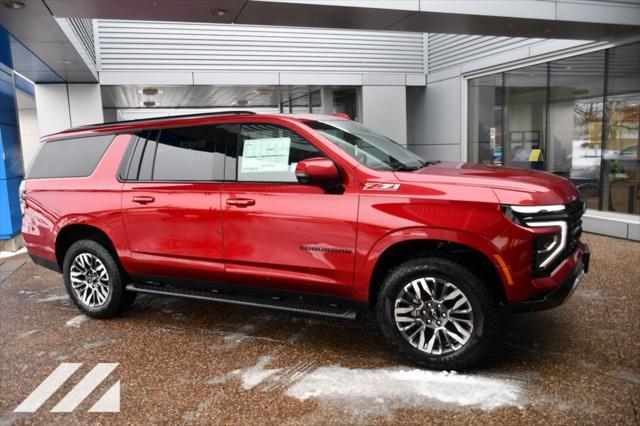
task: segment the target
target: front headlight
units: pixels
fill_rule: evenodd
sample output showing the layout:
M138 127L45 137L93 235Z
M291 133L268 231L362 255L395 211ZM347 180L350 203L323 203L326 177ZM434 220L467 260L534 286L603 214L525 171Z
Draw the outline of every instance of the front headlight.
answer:
M563 252L567 245L568 237L568 227L564 205L524 206L509 206L507 205L502 207L506 216L516 223L525 227L554 229L556 231L535 235L533 242L533 248L532 271L534 274L542 271L554 262Z
M548 222L530 222L527 226L536 227L560 227L560 231L552 234L546 234L534 237L534 253L533 268L534 272L545 269L550 264L561 254L566 246L567 238L567 221L550 221Z

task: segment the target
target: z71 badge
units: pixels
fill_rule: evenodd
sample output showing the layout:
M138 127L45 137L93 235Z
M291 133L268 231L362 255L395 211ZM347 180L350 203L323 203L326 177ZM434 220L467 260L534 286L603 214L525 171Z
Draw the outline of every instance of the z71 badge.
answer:
M363 188L363 190L370 190L391 191L396 191L400 188L400 184L380 183L366 183Z

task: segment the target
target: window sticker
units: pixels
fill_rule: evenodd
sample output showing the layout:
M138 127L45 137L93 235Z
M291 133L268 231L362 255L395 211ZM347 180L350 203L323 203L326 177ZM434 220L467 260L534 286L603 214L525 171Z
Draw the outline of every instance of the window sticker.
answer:
M286 136L281 138L248 139L244 141L244 147L241 159L240 172L245 173L276 172L284 172L289 171L289 158L291 139Z

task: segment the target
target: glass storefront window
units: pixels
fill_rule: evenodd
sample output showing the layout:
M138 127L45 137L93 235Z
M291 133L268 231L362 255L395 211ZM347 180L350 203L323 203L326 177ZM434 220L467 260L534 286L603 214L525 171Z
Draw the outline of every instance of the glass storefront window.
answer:
M359 121L360 119L358 115L357 100L358 96L355 88L343 88L339 89L334 89L333 94L333 109L335 113L340 113L347 114L353 121Z
M282 113L291 113L291 104L288 100L284 100L286 101L281 102L280 108Z
M321 90L318 90L311 92L310 96L311 100L311 112L315 114L321 114L323 110L322 107Z
M303 95L291 100L291 113L310 113L309 99L309 95Z
M524 168L543 169L544 165L545 136L547 96L547 64L542 64L515 70L504 73L504 126L503 130L504 140L502 156L504 165Z
M610 49L468 80L468 161L546 170L571 179L582 193L590 208L625 213L640 214L640 42Z
M602 179L602 209L623 213L640 214L640 159L639 155L640 139L640 43L610 49L608 53L607 94L605 106L605 134L604 155Z
M549 95L547 170L572 180L581 193L589 208L599 208L599 190L602 138L603 108L605 62L604 51L578 56L552 62L549 66Z
M503 91L502 74L496 74L475 79L469 81L468 126L468 139L470 147L469 161L498 165L502 165L502 128L503 102L502 95Z

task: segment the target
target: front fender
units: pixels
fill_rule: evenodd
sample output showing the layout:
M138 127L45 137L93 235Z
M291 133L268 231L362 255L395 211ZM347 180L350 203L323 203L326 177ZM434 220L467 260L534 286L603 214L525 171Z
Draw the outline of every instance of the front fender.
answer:
M392 231L378 240L367 254L362 256L359 262L357 260L353 292L353 299L363 302L368 302L372 282L372 277L375 267L383 254L390 248L396 244L411 241L446 241L466 246L481 253L489 259L498 272L503 283L512 282L507 266L494 245L489 241L475 234L463 231L443 228L427 227L411 227Z

